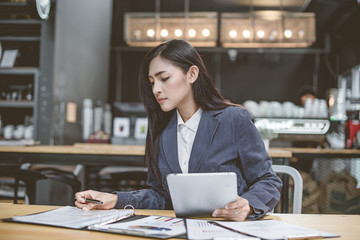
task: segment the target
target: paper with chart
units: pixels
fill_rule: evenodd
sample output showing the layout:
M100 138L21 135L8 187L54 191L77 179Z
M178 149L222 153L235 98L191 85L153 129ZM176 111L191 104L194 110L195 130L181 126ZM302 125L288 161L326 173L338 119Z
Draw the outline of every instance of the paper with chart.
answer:
M234 238L238 240L246 239L253 240L260 239L246 236L226 229L215 225L211 223L207 220L189 219L186 219L187 237L191 240L204 240L220 238Z
M115 221L133 215L134 211L129 209L125 210L124 209L118 210L114 209L110 210L96 210L84 211L78 208L69 206L65 206L57 209L36 214L21 216L13 217L12 220L18 222L38 224L70 228L74 228L78 229L87 227L96 224L104 224L111 221Z
M108 232L119 233L124 234L144 236L160 238L166 238L181 235L186 233L184 222L183 218L179 218L160 216L154 215L132 221L124 222L120 222L107 225L96 228L96 230L100 230Z
M264 239L284 239L299 238L322 237L339 237L339 235L314 229L299 226L275 220L259 220L257 221L231 222L227 221L226 222L220 221L216 221L218 224L231 229Z

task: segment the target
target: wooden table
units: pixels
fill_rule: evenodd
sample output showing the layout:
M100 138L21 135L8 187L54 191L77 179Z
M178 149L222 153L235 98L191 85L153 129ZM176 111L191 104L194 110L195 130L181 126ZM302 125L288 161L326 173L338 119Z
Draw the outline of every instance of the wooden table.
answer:
M327 159L336 158L342 158L347 159L356 158L360 158L360 150L358 149L328 149L308 148L272 148L273 151L286 151L291 152L292 157L302 158L329 158Z
M136 145L131 145L89 144L76 144L74 145L66 145L62 146L58 145L52 146L47 145L35 146L4 146L0 147L0 163L13 163L17 164L28 163L59 164L66 165L73 164L71 165L81 164L89 166L90 165L110 165L133 166L144 166L144 154L145 150L144 146Z
M23 239L35 240L44 239L84 239L88 240L95 239L150 239L148 238L135 237L122 235L80 230L76 230L53 227L28 224L15 223L11 223L0 221L0 239L10 239L14 240ZM320 230L335 233L342 236L339 238L331 238L334 239L338 239L355 240L359 239L360 233L359 222L360 224L360 215L335 215L313 214L274 214L274 218L289 223ZM0 203L0 219L8 218L14 216L22 215L40 212L56 208L58 207L53 206L28 205L4 203ZM144 215L153 215L174 216L174 212L165 210L136 210L135 214Z
M19 164L24 163L65 164L66 165L70 164L97 165L140 166L144 166L144 159L145 147L142 145L121 145L99 144L74 144L76 145L61 146L57 145L53 146L10 146L12 147L4 146L0 146L0 163L15 163ZM291 152L283 149L269 149L269 155L273 158L287 159L291 157Z
M25 163L38 164L73 165L82 164L85 168L85 188L88 189L91 181L89 177L92 171L96 172L103 167L110 166L137 167L145 167L144 160L145 146L141 145L122 145L100 144L92 144L79 143L72 145L66 145L62 146L58 145L52 146L46 146L42 145L38 146L0 146L0 164L21 164ZM284 164L288 163L291 156L291 152L283 149L269 149L269 155L273 158L279 159ZM287 202L283 201L283 205L284 213L288 209ZM283 195L287 195L286 190ZM285 185L284 190L288 189Z
M145 149L144 145L122 145L100 144L83 144L79 143L74 145L36 146L0 146L0 163L27 163L65 164L104 165L137 166L143 166L144 164L143 160ZM288 160L292 157L307 158L360 158L360 150L354 149L328 149L306 148L269 148L269 154L272 158Z

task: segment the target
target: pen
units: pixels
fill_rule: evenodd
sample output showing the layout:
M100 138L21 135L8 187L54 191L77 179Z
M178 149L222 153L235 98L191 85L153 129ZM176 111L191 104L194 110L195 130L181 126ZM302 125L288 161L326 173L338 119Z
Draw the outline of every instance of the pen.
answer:
M88 203L99 204L103 204L103 202L99 200L93 199L85 198L85 201Z
M215 225L219 227L221 227L234 232L247 236L253 237L257 237L256 236L243 232L237 230L223 225L215 221L210 220L210 221L207 222Z

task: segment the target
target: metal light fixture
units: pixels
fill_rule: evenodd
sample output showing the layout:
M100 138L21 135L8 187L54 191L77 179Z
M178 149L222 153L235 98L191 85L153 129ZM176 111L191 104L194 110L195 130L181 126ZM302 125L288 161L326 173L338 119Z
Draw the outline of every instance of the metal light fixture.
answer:
M125 40L129 46L144 46L151 47L172 39L181 39L189 41L193 46L207 47L216 46L218 33L218 14L215 12L189 12L189 0L184 0L184 12L170 13L160 13L160 0L155 0L155 13L125 13L124 30Z
M315 17L314 13L273 11L254 11L256 12L240 13L221 13L221 27L220 40L223 47L240 48L263 48L276 47L280 48L303 47L307 47L313 44L316 40L315 27Z
M216 46L218 31L218 16L216 12L192 12L188 13L184 12L170 13L138 13L132 12L125 14L125 32L124 34L126 43L130 46L144 46L148 47L157 45L162 42L173 39L183 39L188 41L195 46L207 47Z

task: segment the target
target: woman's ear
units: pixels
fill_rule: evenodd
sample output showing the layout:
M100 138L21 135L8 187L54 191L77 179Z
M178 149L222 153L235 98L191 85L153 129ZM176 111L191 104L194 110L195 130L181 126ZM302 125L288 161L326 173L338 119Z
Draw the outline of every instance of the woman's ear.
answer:
M188 75L188 80L189 78L190 83L194 83L197 79L199 74L199 70L197 66L193 65L189 68L187 75Z

